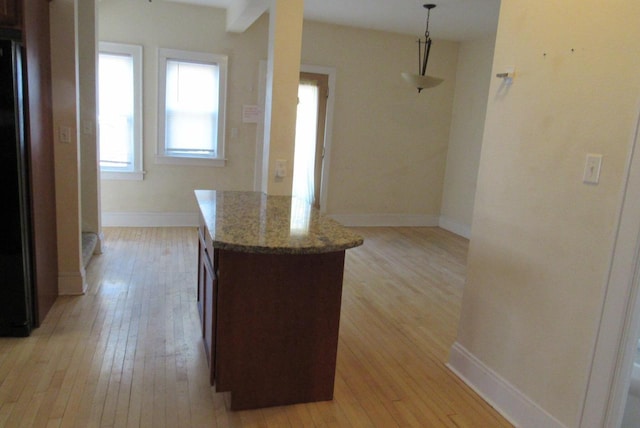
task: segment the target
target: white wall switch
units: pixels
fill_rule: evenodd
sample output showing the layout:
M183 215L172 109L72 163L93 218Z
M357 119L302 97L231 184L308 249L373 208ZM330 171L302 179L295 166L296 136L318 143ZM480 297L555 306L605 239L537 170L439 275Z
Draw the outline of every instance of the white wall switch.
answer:
M82 126L83 134L90 135L92 135L94 130L94 128L93 121L89 120L86 120L82 122Z
M588 153L586 157L586 161L584 173L583 182L587 184L599 184L599 179L603 156L600 154L596 154Z
M275 177L278 178L282 178L286 176L286 160L281 159L277 159L275 162Z
M60 126L59 129L59 141L62 143L70 143L71 141L71 128L66 126Z

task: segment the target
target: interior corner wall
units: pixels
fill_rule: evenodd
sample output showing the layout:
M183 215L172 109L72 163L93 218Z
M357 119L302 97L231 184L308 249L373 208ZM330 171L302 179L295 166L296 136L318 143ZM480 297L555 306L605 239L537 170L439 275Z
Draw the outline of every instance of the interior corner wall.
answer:
M100 234L99 179L97 128L97 83L96 79L97 51L97 33L96 0L84 0L77 3L78 23L78 74L83 77L78 80L78 93L79 106L78 111L80 160L81 176L80 182L81 188L81 227L83 232L89 232Z
M264 118L271 123L265 125L264 139L265 157L263 161L268 171L263 180L266 184L267 194L290 196L292 194L297 110L302 32L304 8L302 0L279 0L272 2L269 12L269 37L265 112ZM286 171L283 177L276 177L276 163L283 159ZM254 175L261 172L254 171Z
M83 294L85 285L81 251L80 164L79 142L77 127L76 20L75 0L57 0L50 3L51 57L52 83L52 107L54 134L55 179L58 252L58 288L60 294ZM62 142L59 135L61 127L69 130L69 142Z
M470 237L477 178L485 119L495 44L495 33L476 40L466 41L460 43L451 128L446 164L440 220L440 226L466 238Z
M603 9L596 0L540 1L502 1L494 57L493 74L515 65L516 74L511 86L492 78L480 162L467 271L456 349L467 352L466 363L476 364L478 378L499 380L510 394L515 391L527 402L558 421L560 426L577 427L584 400L620 208L624 175L632 143L640 92L640 55L634 55L640 35L640 3L635 0L618 0L615 7ZM603 154L603 164L598 185L583 184L586 153ZM493 389L476 384L481 393L496 403L504 398ZM518 410L507 406L501 409L518 423ZM465 363L454 363L455 368L465 371Z

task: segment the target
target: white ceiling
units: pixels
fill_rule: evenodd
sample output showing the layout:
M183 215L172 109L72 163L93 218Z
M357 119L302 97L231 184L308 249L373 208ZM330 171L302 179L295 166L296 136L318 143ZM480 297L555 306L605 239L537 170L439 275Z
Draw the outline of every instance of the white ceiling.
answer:
M495 32L497 25L500 0L333 0L304 0L305 19L318 21L393 32L418 36L423 36L425 28L426 11L423 7L423 3L433 3L438 6L432 10L429 27L432 38L461 41L473 39ZM167 0L222 8L226 8L236 0Z

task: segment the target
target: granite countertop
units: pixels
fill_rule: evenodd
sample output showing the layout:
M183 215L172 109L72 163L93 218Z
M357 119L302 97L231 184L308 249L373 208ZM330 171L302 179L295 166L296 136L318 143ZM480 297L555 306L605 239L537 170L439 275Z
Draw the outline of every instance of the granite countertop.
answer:
M214 248L246 252L280 254L311 254L340 251L362 245L364 239L321 213L306 202L288 196L277 196L256 192L221 191L209 190L195 190L196 198Z

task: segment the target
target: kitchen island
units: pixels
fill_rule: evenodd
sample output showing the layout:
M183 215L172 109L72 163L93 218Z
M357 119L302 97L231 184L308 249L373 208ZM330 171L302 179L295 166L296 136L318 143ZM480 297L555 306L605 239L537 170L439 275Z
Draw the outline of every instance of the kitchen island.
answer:
M307 203L288 196L274 196L256 192L243 192L196 190L195 194L200 208L198 279L197 298L204 343L210 370L210 382L217 392L226 392L228 406L233 410L247 409L333 399L345 250L362 244L362 238L321 214Z

